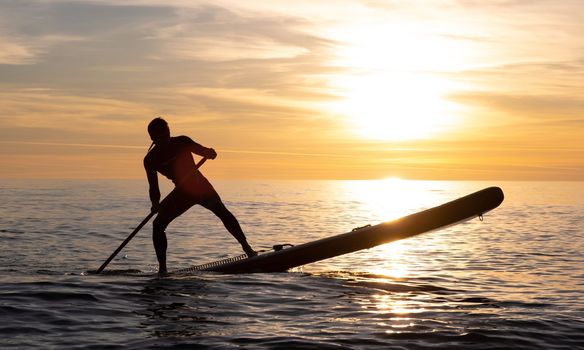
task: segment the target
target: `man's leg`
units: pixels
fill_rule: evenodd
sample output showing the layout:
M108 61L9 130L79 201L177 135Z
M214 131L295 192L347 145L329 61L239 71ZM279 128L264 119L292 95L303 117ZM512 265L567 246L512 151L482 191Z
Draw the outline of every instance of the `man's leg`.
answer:
M157 259L159 263L159 273L163 274L167 272L166 260L167 240L165 230L168 225L177 217L181 215L193 205L193 203L189 203L186 197L181 193L175 189L160 203L158 214L154 220L153 225L153 233L152 237Z
M159 219L160 217L158 215L153 224L153 236L152 234L153 243L159 265L159 273L163 274L167 272L166 260L167 242L165 231L166 226L170 223L168 220Z
M225 206L218 195L211 199L201 203L202 206L211 211L222 221L225 227L241 245L245 253L250 257L256 256L258 252L254 251L247 241L246 237L237 219Z

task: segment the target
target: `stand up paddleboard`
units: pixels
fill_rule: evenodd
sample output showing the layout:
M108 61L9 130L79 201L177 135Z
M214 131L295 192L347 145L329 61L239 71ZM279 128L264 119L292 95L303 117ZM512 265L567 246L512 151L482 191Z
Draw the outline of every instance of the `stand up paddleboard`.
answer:
M477 217L481 217L485 213L499 206L504 199L503 191L497 187L490 187L436 207L403 217L397 220L356 229L350 232L286 248L281 246L274 251L248 258L244 255L236 257L174 271L170 274L186 274L197 271L212 271L226 273L240 273L281 272L296 267L345 254L374 247L383 244L443 228Z

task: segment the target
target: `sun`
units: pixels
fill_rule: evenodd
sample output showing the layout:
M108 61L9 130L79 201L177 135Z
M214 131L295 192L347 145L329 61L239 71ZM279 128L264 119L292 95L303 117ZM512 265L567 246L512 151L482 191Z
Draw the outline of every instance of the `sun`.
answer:
M337 75L331 78L330 83L338 97L333 106L334 113L343 116L352 132L363 138L396 141L402 141L428 138L452 128L457 122L458 106L448 98L449 94L458 89L456 83L446 78L444 72L454 70L462 64L464 51L443 38L430 35L420 28L409 25L385 25L355 28L343 31L344 44L339 50L337 64L347 68L348 73Z
M346 117L349 127L362 138L401 141L427 138L448 129L455 123L456 105L448 101L444 95L446 88L439 79L432 79L432 77L408 73L387 73L387 74L345 77L335 83L341 88L342 96L335 104L336 111Z

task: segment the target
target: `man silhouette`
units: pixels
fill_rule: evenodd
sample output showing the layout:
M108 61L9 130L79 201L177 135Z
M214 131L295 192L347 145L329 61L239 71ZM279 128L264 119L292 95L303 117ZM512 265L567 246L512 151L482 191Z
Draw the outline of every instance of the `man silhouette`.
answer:
M225 206L220 197L208 180L197 170L191 153L210 159L215 159L218 153L213 149L202 146L186 136L171 137L168 124L163 118L155 118L148 124L148 132L153 143L153 147L144 158L144 164L149 184L149 194L152 205L152 212L159 212L153 223L153 242L159 265L159 274L167 274L166 258L167 242L165 231L166 227L176 218L193 206L198 204L213 212L222 221L226 228L236 239L241 245L245 253L250 257L257 254L248 243L244 234L236 218ZM158 182L157 171L174 182L175 187L161 203Z

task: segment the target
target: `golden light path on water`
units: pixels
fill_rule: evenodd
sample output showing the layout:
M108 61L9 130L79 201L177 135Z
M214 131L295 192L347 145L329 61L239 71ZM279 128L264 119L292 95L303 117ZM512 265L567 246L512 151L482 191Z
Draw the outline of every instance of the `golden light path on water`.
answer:
M436 194L430 190L438 185L431 181L413 181L396 178L389 178L375 181L345 181L340 184L339 193L360 203L360 211L366 212L372 222L390 221L415 212L412 208L420 208L439 201ZM393 278L407 277L408 273L407 265L402 263L402 257L404 250L404 241L397 241L369 251L373 258L384 262L383 266L376 268L370 268L368 272L378 275Z
M404 180L397 177L374 181L344 181L340 183L339 193L358 202L362 211L367 213L372 222L390 221L427 208L444 203L443 193L456 185L448 182ZM411 257L407 256L408 250L413 247L411 242L403 240L383 245L367 251L367 260L371 263L361 267L367 273L367 280L382 283L395 283L413 276L409 268L412 264ZM376 314L390 314L395 316L391 318L391 329L386 332L399 332L399 329L412 326L411 320L407 315L424 311L419 302L410 300L407 292L394 292L388 293L373 294L370 298L361 300L362 307ZM447 248L448 242L432 241L433 249Z

